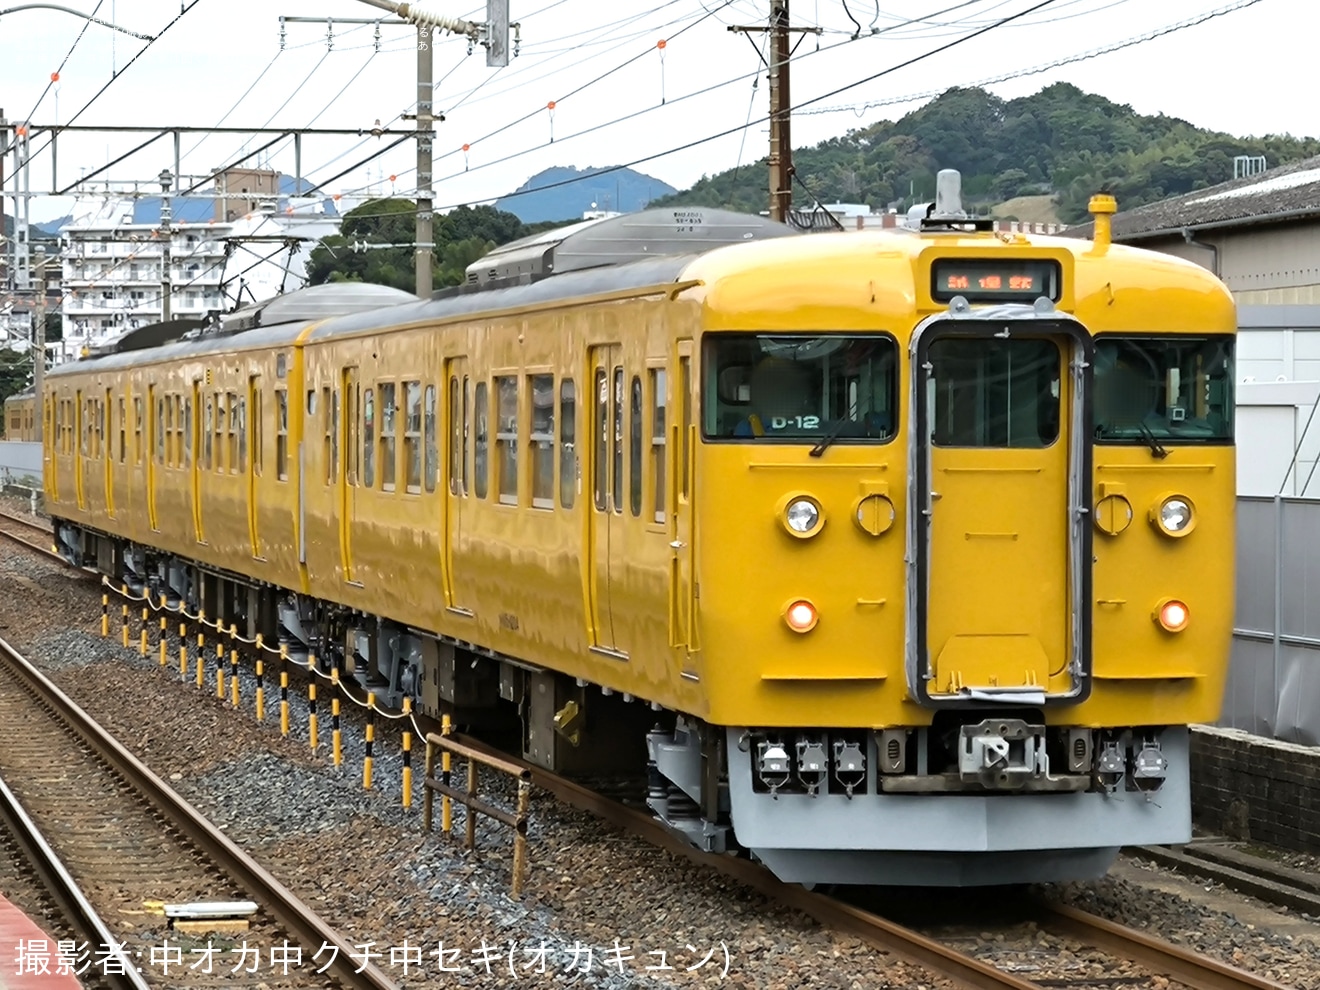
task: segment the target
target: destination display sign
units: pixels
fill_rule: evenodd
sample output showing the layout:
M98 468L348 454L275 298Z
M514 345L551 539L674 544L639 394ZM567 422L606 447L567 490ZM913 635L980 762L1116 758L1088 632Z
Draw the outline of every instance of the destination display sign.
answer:
M1008 300L1029 302L1043 296L1056 302L1060 296L1061 273L1058 262L1051 259L964 259L942 258L934 261L932 267L932 297L938 301L947 301L957 296L973 301Z

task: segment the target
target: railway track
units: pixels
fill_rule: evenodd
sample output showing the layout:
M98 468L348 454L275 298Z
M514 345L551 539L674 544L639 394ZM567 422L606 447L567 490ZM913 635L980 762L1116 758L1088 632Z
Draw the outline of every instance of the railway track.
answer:
M47 558L58 562L67 567L73 568L67 561L52 549L52 530L48 524L40 523L4 512L0 512L0 537L21 545ZM16 531L14 527L19 527L26 531L25 536Z
M278 966L258 970L253 978L234 977L230 971L208 977L189 970L189 986L260 984L270 987L324 986L328 977L351 989L392 990L396 985L375 965L367 964L360 973L352 956L354 946L211 824L95 722L11 646L0 639L0 718L7 727L5 747L0 752L0 774L11 781L35 822L58 824L56 847L92 904L105 916L122 920L122 929L114 934L141 970L164 939L187 942L165 927L165 919L153 914L147 903L161 894L181 900L252 899L260 909L244 939L264 946L295 946L309 959L319 946L337 949L325 975L313 976L315 966L282 972Z
M1000 968L913 929L836 898L782 882L751 860L702 853L664 827L647 810L626 806L595 791L523 761L514 760L531 771L533 782L565 803L625 829L670 852L717 871L791 909L802 912L826 927L851 932L876 948L924 966L970 990L1042 990L1046 986ZM1292 990L1286 986L1070 906L1040 900L1037 906L1040 925L1111 955L1137 963L1157 975L1198 990ZM509 754L465 736L461 742L509 760ZM1082 979L1070 984L1080 987L1098 984Z
M1216 882L1239 893L1254 897L1271 904L1320 918L1320 876L1280 865L1240 850L1232 841L1208 839L1193 842L1181 848L1163 847L1135 847L1126 851L1131 855L1197 878Z

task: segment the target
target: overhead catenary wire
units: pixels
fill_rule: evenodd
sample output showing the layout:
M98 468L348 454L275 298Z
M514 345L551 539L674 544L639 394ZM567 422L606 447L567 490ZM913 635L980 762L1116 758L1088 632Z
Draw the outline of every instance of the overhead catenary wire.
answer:
M51 76L26 119L31 121L52 87L58 82L69 60L91 24L95 22L95 17L106 0L99 0L92 12L84 22L75 39L56 70Z

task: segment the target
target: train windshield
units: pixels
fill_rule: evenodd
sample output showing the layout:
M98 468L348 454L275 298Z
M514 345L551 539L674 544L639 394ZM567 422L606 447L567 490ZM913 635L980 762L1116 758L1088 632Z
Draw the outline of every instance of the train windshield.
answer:
M876 334L714 334L706 336L704 356L703 421L706 438L747 441L812 442L828 437L839 442L885 442L893 438L897 423L896 381L897 347L892 337Z
M1119 337L1106 335L1097 338L1094 377L1094 436L1097 441L1148 443L1152 440L1182 442L1225 441L1233 437L1233 339L1227 336L1205 337Z

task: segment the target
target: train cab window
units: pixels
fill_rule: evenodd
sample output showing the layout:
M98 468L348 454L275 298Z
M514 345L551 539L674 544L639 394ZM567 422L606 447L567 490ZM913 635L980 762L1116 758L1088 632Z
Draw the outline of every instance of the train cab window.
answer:
M278 481L288 481L288 412L287 389L281 388L275 391L276 404L275 414L276 436L276 473Z
M518 380L513 375L495 378L497 404L496 446L497 450L496 460L498 475L497 490L499 503L516 505L518 501Z
M928 402L933 403L932 440L936 445L953 447L1040 448L1052 445L1059 436L1062 353L1053 340L1022 338L938 339L931 344L929 355L931 366Z
M212 466L212 457L213 443L212 439L213 421L213 398L208 394L205 399L202 425L203 431L201 459L201 467L206 470L210 470Z
M897 419L897 346L892 338L879 334L738 334L708 334L705 344L702 397L703 434L709 439L745 442L826 443L883 443L894 439Z
M403 452L406 490L418 494L421 490L422 456L421 444L422 435L421 386L419 381L404 382L404 435Z
M559 481L560 503L563 508L570 509L574 506L577 483L577 453L575 443L576 404L575 383L572 378L560 380L560 405L559 416L560 436Z
M629 436L630 454L629 458L630 492L630 512L635 517L639 517L641 513L643 486L642 470L643 464L643 411L642 388L640 378L634 374L631 381L631 390Z
M552 375L533 375L528 377L532 408L532 420L529 438L531 455L531 494L533 507L550 509L554 507L554 491L555 441L554 430L555 404L554 379Z
M652 510L654 522L664 522L666 505L666 373L664 369L651 369L649 374L650 402L650 442L653 489Z
M379 386L380 406L381 406L380 431L382 489L386 491L394 491L396 486L396 455L397 415L396 386L392 383L384 383Z
M425 491L431 492L435 491L438 466L437 406L437 390L435 385L427 385L424 398L424 454L423 475Z
M1176 443L1223 442L1233 438L1233 341L1232 337L1152 336L1115 337L1106 335L1097 338L1093 390L1094 437L1099 443L1149 444L1151 439Z
M365 390L363 401L363 485L368 488L374 487L375 479L375 417L374 390L370 388Z
M477 498L486 498L488 490L488 393L486 381L476 383L473 411L474 452L473 457L473 490Z

